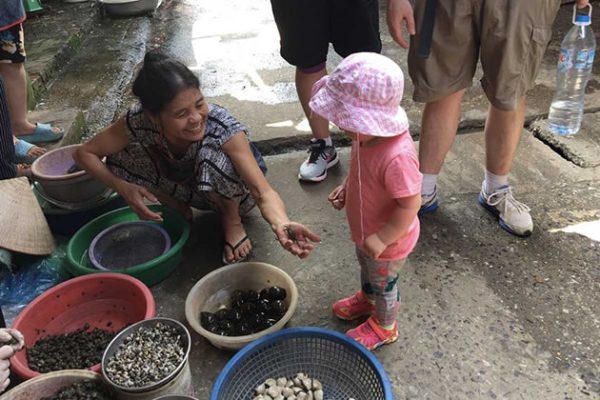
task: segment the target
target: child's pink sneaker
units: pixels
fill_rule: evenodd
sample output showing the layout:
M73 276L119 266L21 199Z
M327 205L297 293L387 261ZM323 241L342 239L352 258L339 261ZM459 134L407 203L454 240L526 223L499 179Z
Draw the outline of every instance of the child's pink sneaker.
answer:
M387 330L380 326L374 318L370 317L368 320L354 329L349 330L346 334L363 345L371 351L383 345L395 342L398 338L398 333L397 322L395 322L393 328L389 330Z
M332 308L335 315L339 318L345 320L353 320L366 315L370 315L374 310L374 304L367 299L362 290L359 290L352 296L339 300L333 304Z

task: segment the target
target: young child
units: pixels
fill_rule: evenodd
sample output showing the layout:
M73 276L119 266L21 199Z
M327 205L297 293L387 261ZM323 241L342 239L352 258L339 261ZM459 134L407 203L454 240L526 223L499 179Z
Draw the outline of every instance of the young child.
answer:
M369 315L368 320L354 329L349 330L347 334L371 350L397 340L398 332L396 319L399 311L400 299L397 283L399 272L416 243L419 235L419 222L417 214L421 204L421 177L416 150L408 129L409 125L405 112L399 105L403 94L404 80L402 71L392 60L375 53L356 53L344 59L330 75L324 77L313 86L313 95L309 103L312 111L333 122L353 139L349 174L344 183L331 192L328 199L337 210L346 207L347 218L361 269L361 289L353 295L333 303L333 312L341 319L350 320Z

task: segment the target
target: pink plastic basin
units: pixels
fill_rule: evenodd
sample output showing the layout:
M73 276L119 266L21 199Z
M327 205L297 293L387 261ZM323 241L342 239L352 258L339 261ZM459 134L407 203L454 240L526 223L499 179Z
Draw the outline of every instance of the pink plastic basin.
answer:
M76 144L57 148L48 152L38 158L32 165L32 171L33 177L42 187L44 196L51 200L55 200L60 202L74 204L79 204L100 198L107 190L106 186L93 178L83 170L79 170L75 172L69 173L68 170L74 166L73 153L82 145Z
M141 281L128 275L116 273L96 273L71 279L48 290L36 298L21 312L14 322L12 327L22 332L25 338L25 348L33 346L37 340L49 335L65 334L80 329L87 323L92 328L96 327L101 329L117 331L133 323L155 316L155 301L149 289ZM25 380L41 374L28 368L25 351L20 351L11 360L12 371ZM89 369L99 373L101 365L97 364Z

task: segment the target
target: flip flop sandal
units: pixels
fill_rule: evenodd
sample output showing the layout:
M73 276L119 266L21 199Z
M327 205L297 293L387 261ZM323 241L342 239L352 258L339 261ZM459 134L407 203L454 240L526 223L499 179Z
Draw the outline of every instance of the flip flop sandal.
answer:
M19 139L14 143L15 151L15 163L20 164L31 164L39 157L29 155L28 153L35 145L31 144L24 140Z
M54 142L59 140L63 137L64 133L62 129L57 133L54 132L51 125L41 123L37 123L35 128L32 134L26 135L18 136L18 138L30 143L30 144L34 144Z
M235 250L239 248L246 240L249 240L249 238L246 234L243 238L238 241L235 245L231 245L229 242L225 241L224 246L224 247L228 247L230 248L232 253L235 253ZM236 260L229 262L227 261L225 251L223 251L222 257L222 261L224 265L228 265L244 261L247 259L250 254L246 255L246 256Z

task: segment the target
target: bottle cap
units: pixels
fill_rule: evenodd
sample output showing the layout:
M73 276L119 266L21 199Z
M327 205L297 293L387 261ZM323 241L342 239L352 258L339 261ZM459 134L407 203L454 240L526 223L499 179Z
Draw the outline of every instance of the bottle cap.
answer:
M576 5L574 5L573 16L573 24L582 26L586 26L591 24L591 20L592 8L591 4L588 4L588 9L587 14L582 14L583 9L578 9Z

